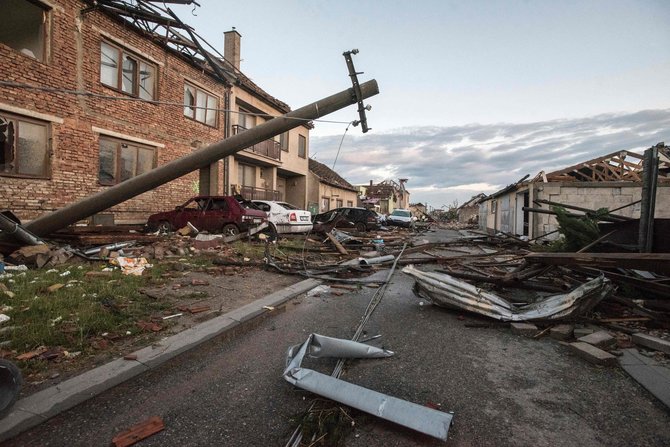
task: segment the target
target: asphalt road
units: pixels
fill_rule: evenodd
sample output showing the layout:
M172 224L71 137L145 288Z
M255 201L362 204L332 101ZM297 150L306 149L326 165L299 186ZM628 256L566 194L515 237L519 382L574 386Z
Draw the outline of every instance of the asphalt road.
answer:
M350 361L342 378L360 385L421 404L439 404L441 409L455 414L447 446L651 446L670 445L670 412L618 368L596 368L569 354L567 348L550 339L533 340L511 334L507 328L471 329L463 325L477 319L423 304L411 293L412 280L398 271L381 304L365 328L368 335L382 334L381 338L370 342L397 352L391 359ZM240 333L213 341L175 359L164 366L110 390L5 443L11 446L107 446L114 435L155 414L164 419L166 429L136 445L148 446L283 446L294 429L292 419L308 408L312 395L291 386L281 378L287 346L304 341L310 332L350 339L374 290L364 287L358 292L335 296L328 293L292 300L285 309ZM356 423L346 440L346 446L388 446L445 445L432 439L368 416L353 413ZM335 361L321 359L308 361L305 365L329 374ZM432 239L454 236L445 232L428 236Z

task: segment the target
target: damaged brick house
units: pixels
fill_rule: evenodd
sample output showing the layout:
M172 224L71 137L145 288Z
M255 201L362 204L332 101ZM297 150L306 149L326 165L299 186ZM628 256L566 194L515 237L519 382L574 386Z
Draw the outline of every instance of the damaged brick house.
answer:
M534 238L547 234L548 239L555 239L558 234L548 234L557 229L557 221L553 215L525 210L523 208L541 208L550 211L551 202L594 210L607 207L610 211L618 209L615 214L632 218L640 218L641 179L643 159L641 155L628 151L619 151L548 173L541 172L528 181L529 176L496 192L479 200L479 226L484 230L504 232ZM670 160L667 145L660 150L660 163L655 212L655 218L670 218Z
M359 189L362 195L361 199L364 205L370 207L375 207L375 210L383 214L388 214L392 213L394 209L408 209L410 201L410 194L404 186L408 179L399 179L398 183L392 180L386 180L374 185L372 179L369 185L361 185Z
M309 210L314 214L322 213L335 208L357 206L358 192L356 188L334 171L323 164L313 159L309 159L309 167L310 171L309 182Z
M0 203L25 221L61 207L255 125L290 110L286 104L269 95L239 71L240 35L235 30L225 33L224 56L205 48L180 21L146 0L137 2L65 0L3 0L3 25L0 31L0 58L3 68L0 98ZM142 223L150 213L173 207L196 193L224 193L241 192L251 197L282 198L304 207L307 197L309 124L305 125L242 152L127 201L111 209L117 223Z

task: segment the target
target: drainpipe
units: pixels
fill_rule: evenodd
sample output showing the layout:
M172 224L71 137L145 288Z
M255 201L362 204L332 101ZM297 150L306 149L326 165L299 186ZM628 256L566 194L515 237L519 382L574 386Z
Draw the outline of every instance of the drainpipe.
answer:
M31 221L24 227L38 236L44 236L94 214L102 211L212 163L236 153L259 142L266 140L301 125L306 121L313 120L329 114L350 105L357 103L357 98L352 87L271 120L261 125L223 140L140 175L127 180L89 197ZM379 93L377 82L373 79L360 85L362 98L368 98Z

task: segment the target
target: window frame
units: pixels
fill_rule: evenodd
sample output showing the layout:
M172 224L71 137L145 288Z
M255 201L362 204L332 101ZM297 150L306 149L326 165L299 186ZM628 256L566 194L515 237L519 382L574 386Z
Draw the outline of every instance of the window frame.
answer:
M289 151L289 143L290 145L289 138L289 131L283 132L285 133L280 134L280 142L279 140L281 150L288 153Z
M298 156L301 158L307 158L307 138L303 135L299 135L298 138Z
M52 173L51 167L52 151L52 127L50 122L12 113L8 113L0 109L0 116L11 121L24 122L45 127L46 131L45 142L45 153L43 175L35 175L16 172L16 167L14 172L10 172L0 171L0 176L5 177L21 178L40 179L51 179ZM14 131L14 140L13 144L15 157L14 160L16 160L18 155L18 141L20 134L20 123ZM15 166L19 165L15 162Z
M220 97L209 91L204 89L189 81L185 80L184 83L184 96L183 100L184 104L183 108L184 108L183 116L186 118L213 128L219 128L219 111ZM203 106L198 106L198 92L205 94L205 117L204 121L197 119L198 108ZM208 112L210 112L207 104L209 97L214 98L216 102L214 111L214 124L209 124L207 121ZM195 94L193 98L195 102L191 105L188 105L185 100L185 96L187 87L193 88ZM186 113L187 109L191 109L193 113L193 117Z
M99 78L100 84L105 87L128 96L141 99L148 102L158 101L158 64L146 59L107 39L100 39L100 49L99 68L100 74ZM104 44L116 50L117 54L116 81L116 86L105 83L102 79L102 73L103 53L102 48ZM153 68L152 94L150 99L142 98L141 93L141 81L140 77L142 64ZM124 58L127 57L135 62L135 66L133 76L133 92L128 92L123 89L123 70Z
M98 184L102 186L114 186L144 173L137 174L137 167L140 149L146 149L151 150L153 154L152 159L151 169L155 169L157 166L157 147L109 136L105 135L100 135L98 139ZM104 141L111 142L116 144L114 178L113 182L102 181L100 174L100 159L101 145ZM125 147L131 146L136 148L135 157L135 174L125 180L121 180L121 173L122 149Z
M41 40L42 48L42 57L40 58L31 56L3 42L0 42L1 43L18 54L44 64L48 64L51 56L50 46L52 6L39 0L22 0L26 3L34 5L42 10L42 21L41 30L43 35Z

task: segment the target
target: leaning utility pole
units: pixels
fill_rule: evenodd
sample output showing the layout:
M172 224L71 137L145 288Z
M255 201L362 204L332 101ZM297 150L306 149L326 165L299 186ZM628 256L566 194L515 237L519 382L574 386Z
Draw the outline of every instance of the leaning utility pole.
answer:
M216 161L236 153L257 143L268 139L301 125L305 122L319 118L379 93L377 82L373 79L362 84L355 89L351 88L315 102L284 115L273 119L259 126L223 140L140 175L127 180L112 187L53 212L39 217L25 225L26 229L38 236L44 237L51 233L166 183L191 172L209 165Z

